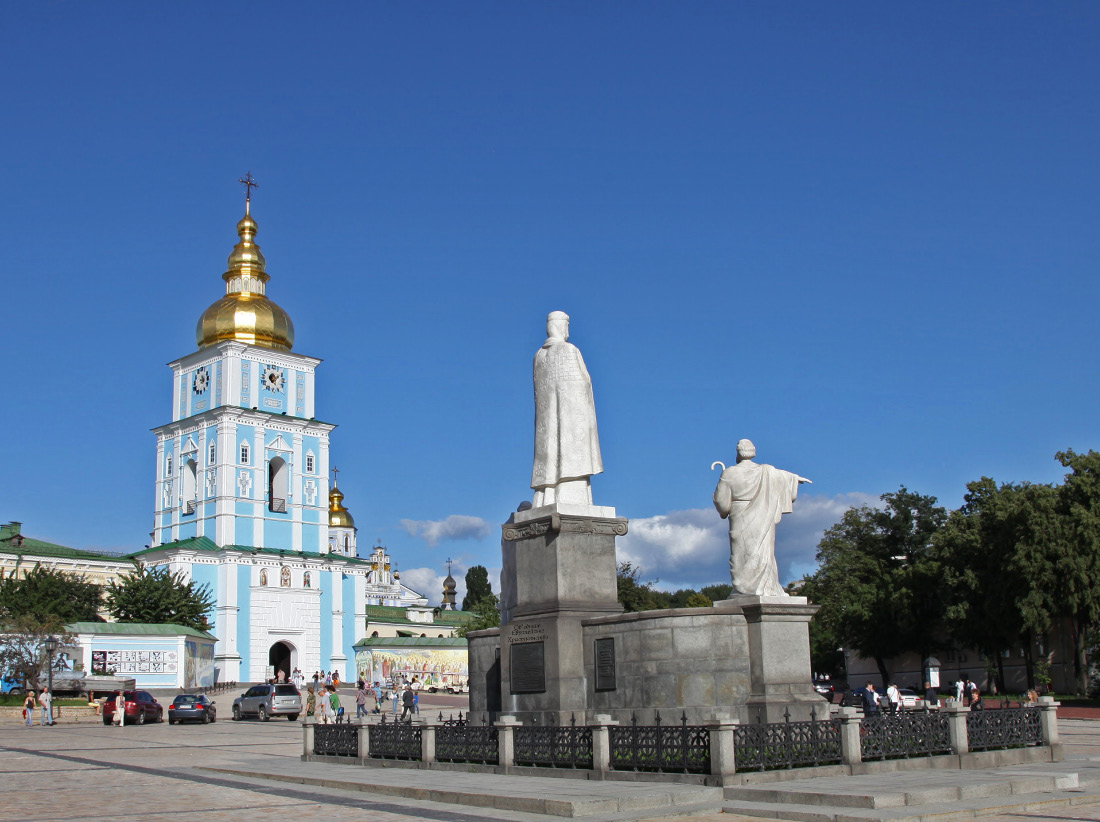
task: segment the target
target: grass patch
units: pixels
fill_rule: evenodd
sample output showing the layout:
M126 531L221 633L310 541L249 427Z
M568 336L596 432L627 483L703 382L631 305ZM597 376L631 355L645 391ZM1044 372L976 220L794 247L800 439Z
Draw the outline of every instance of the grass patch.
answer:
M0 696L0 706L11 707L22 707L25 698L25 694L4 694ZM52 705L59 706L84 706L88 705L87 700L80 698L55 698Z

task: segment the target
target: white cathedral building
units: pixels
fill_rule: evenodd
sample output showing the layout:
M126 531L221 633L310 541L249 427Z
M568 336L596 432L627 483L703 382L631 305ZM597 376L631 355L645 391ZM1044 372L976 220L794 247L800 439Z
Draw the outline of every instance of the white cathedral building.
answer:
M237 226L239 238L224 276L226 294L202 313L196 332L197 350L168 364L172 372L172 421L153 429L157 439L154 520L151 547L133 556L149 566L167 566L208 587L217 600L210 619L216 640L215 667L218 681L260 681L279 671L337 670L347 681L355 678L353 647L365 632L368 605L425 608L428 599L404 586L385 549L378 545L367 559L357 559L356 526L335 483L329 490L330 436L336 425L316 419L315 383L321 360L293 351L294 329L288 313L266 297L266 262L255 239L258 230L247 200L245 214Z

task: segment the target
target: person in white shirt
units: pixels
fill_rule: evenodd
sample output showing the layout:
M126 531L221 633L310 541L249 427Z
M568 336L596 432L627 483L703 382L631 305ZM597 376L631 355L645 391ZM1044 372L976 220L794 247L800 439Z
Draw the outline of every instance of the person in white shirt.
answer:
M892 712L897 713L901 708L901 698L900 691L894 682L887 687L887 698Z
M41 707L41 725L44 726L55 724L52 717L52 696L49 691L49 687L44 687L39 695L38 700Z
M964 680L961 677L956 680L955 685L955 690L956 692L955 699L960 702L963 700L965 684Z

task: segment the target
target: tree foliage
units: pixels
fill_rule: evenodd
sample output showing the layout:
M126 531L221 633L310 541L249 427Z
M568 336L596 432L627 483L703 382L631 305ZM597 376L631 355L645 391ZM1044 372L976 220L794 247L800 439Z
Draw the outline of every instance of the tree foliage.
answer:
M135 569L107 585L106 598L109 612L117 622L170 623L205 631L210 627L206 614L214 604L209 588L187 579L179 572L174 572L165 567L146 568L135 562Z
M478 603L485 599L495 599L490 583L487 569L480 565L476 565L467 570L465 577L466 593L461 605L461 611L477 610Z
M475 618L456 629L455 635L465 637L469 632L483 630L499 626L501 622L498 597L490 593L477 601L471 610Z
M10 575L0 579L0 619L24 618L39 622L56 622L60 624L79 621L101 621L98 612L102 599L102 590L98 585L86 581L81 576L37 565L21 578Z
M631 612L674 608L709 607L717 600L728 598L733 586L720 584L705 586L700 592L693 589L680 589L671 593L658 590L654 587L657 580L643 582L641 578L641 569L626 560L617 565L617 593L619 602L627 612Z
M882 508L861 507L849 509L838 523L826 531L818 550L819 569L805 584L820 607L819 641L836 641L875 661L884 681L889 679L886 660L907 650L916 650L923 656L931 652L942 611L938 564L932 550L932 539L947 518L946 510L936 504L936 498L913 493L903 486L896 492L882 495Z

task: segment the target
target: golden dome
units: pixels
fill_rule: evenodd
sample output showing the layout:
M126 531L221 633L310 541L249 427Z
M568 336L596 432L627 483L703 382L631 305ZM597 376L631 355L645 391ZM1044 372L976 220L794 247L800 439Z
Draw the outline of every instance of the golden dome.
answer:
M335 484L329 495L329 523L330 527L347 527L354 528L354 520L351 514L342 504L344 496Z
M265 296L266 284L270 278L265 269L265 259L254 239L258 229L246 202L246 213L237 226L239 240L228 260L229 270L222 275L226 283L226 296L211 305L202 315L197 325L196 334L198 346L203 348L225 340L233 340L274 349L291 350L294 342L293 324L287 312Z

